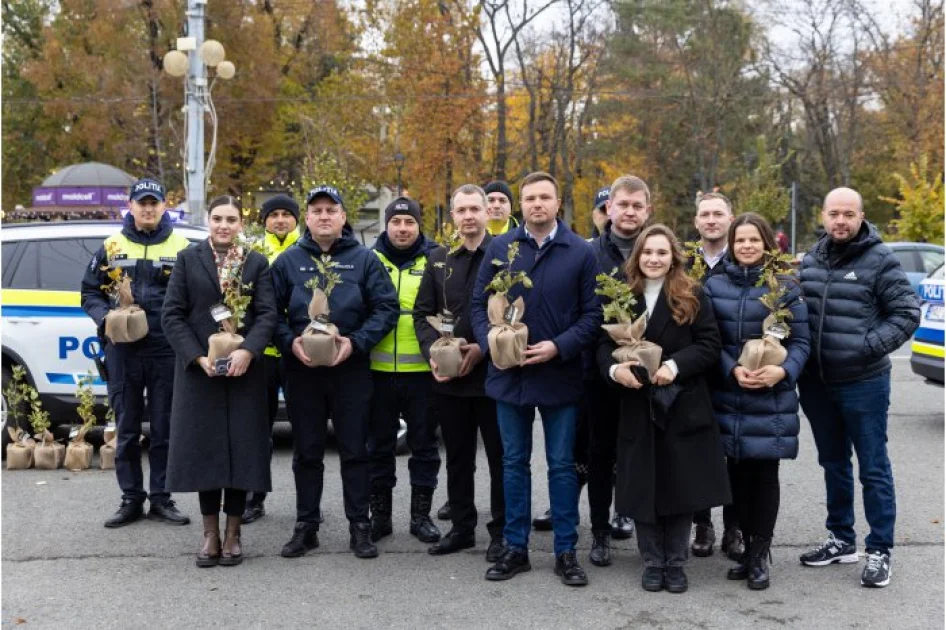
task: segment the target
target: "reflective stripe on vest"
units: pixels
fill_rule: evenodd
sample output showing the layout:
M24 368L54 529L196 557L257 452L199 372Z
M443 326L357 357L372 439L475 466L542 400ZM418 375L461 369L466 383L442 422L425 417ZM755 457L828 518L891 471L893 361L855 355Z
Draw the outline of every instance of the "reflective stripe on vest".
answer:
M165 262L173 265L178 252L190 246L190 242L187 238L172 231L170 235L166 240L159 243L144 245L130 240L125 234L120 232L105 239L105 247L107 252L110 246L114 249L117 244L117 253L126 256L125 261L145 260Z
M268 261L271 266L278 256L296 242L299 237L299 232L297 228L289 232L281 243L276 235L266 231L264 238L264 243L268 251ZM281 354L272 342L264 351L265 355L279 358Z
M400 313L396 328L387 334L370 353L371 369L383 372L429 372L429 365L424 359L414 330L413 317L413 308L427 262L427 256L418 256L406 269L399 269L377 250L373 250L389 274L398 294L400 305Z

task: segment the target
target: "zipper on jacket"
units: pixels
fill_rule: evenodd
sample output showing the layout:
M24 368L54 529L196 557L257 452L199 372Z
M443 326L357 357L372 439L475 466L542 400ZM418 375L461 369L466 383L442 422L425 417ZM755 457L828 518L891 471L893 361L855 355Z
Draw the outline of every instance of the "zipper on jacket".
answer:
M400 325L401 312L400 297L401 299L400 293L402 269L398 266L398 271L396 292L398 297L398 320L394 330L394 340L393 363L394 368L393 372L397 374L398 368L398 329Z
M742 326L744 315L744 308L749 290L749 272L748 268L744 268L744 283L740 297L737 321L737 338L741 344L744 343ZM740 439L741 415L738 411L735 415L734 428L734 454L737 461L740 459ZM736 406L737 410L741 409L742 386L737 388L736 397L737 395Z
M822 312L821 310L818 338L818 362L820 379L824 384L823 354L822 350L823 330L829 289L831 281L831 268L829 262L828 271L828 277L825 284L825 288L822 300Z

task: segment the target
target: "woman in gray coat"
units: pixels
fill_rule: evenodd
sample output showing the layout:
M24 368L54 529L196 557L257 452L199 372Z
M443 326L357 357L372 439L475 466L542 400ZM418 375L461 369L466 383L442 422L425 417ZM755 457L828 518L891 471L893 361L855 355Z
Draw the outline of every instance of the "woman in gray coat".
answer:
M269 432L263 364L258 360L272 337L276 319L275 299L267 261L260 253L244 250L236 239L242 229L242 213L236 200L228 196L214 199L208 208L210 239L179 253L167 290L161 324L176 354L169 452L166 486L176 492L198 492L204 527L203 543L197 557L197 566L236 565L242 561L240 526L247 491L264 492L271 490ZM240 346L213 364L208 357L209 337L221 330L221 321L245 308L245 313L235 332L244 338ZM227 517L225 538L221 546L219 524L221 496Z

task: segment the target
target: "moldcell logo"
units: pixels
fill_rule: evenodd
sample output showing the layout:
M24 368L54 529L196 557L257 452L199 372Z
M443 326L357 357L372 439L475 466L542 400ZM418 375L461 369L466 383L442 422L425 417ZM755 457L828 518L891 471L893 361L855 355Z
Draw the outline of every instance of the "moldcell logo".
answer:
M47 202L51 202L53 199L53 192L38 194L34 195L34 202L36 203Z
M106 197L107 201L128 201L128 194L121 192L110 192L112 193L107 193Z
M61 197L63 201L92 201L94 197L94 193L90 192L86 193L75 192L73 193L64 193Z

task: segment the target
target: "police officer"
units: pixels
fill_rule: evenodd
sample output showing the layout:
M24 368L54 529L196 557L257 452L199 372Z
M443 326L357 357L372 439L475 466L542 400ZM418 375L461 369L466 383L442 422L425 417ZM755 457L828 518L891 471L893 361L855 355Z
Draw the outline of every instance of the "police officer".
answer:
M498 236L518 227L520 222L511 214L514 203L513 194L507 182L500 180L496 180L489 183L483 188L487 195L488 209L488 217L487 228L492 236Z
M98 327L100 339L104 339L105 322L117 306L102 287L110 282L103 267L120 268L130 280L134 301L146 314L149 332L142 340L128 343L116 343L106 340L104 349L108 371L107 385L109 404L115 412L117 426L116 473L122 493L122 502L119 509L104 525L109 528L121 527L142 518L145 498L150 501L149 518L177 525L187 525L191 520L177 509L165 487L175 355L162 330L161 317L166 287L178 253L191 244L185 237L174 232L165 205L165 189L159 181L142 177L131 187L128 213L120 232L108 237L94 256L82 280L81 305ZM144 491L140 443L145 391L147 389L150 427L149 463L150 471L149 492Z
M440 540L440 532L430 519L430 510L441 462L438 449L434 417L427 410L432 383L429 366L423 355L414 329L413 316L414 303L426 268L429 253L437 246L420 233L421 209L416 200L400 197L389 203L384 212L386 231L380 234L374 249L396 288L400 305L400 315L397 325L371 352L371 366L374 388L371 410L371 425L369 449L371 456L371 539L376 541L392 533L392 495L396 480L395 452L399 425L399 415L403 414L407 427L407 443L411 450L409 465L411 488L410 533L423 542L433 543Z
M270 266L279 255L299 239L298 225L299 207L295 200L281 193L264 202L261 208L260 217L265 228L264 243ZM280 353L274 344L270 344L265 350L263 360L266 384L269 424L271 430L278 410L278 395L285 382ZM250 523L265 515L265 492L248 493L246 508L242 518L244 524Z
M339 452L346 517L349 521L350 548L359 559L377 557L377 547L371 542L369 516L370 468L367 445L372 384L368 353L395 327L398 317L398 302L394 287L379 259L354 238L338 189L325 184L312 189L307 196L306 230L298 242L275 260L272 270L278 315L275 341L282 355L286 379L286 400L294 438L293 470L296 488L296 523L292 537L281 550L282 557L299 557L318 546L319 510L322 494L327 423L330 412ZM329 320L337 327L336 358L331 366L315 367L305 352L301 335L311 322L307 309L313 292L305 283L319 274L318 265L330 263L341 279L328 296ZM328 263L322 262L325 255L330 257Z

